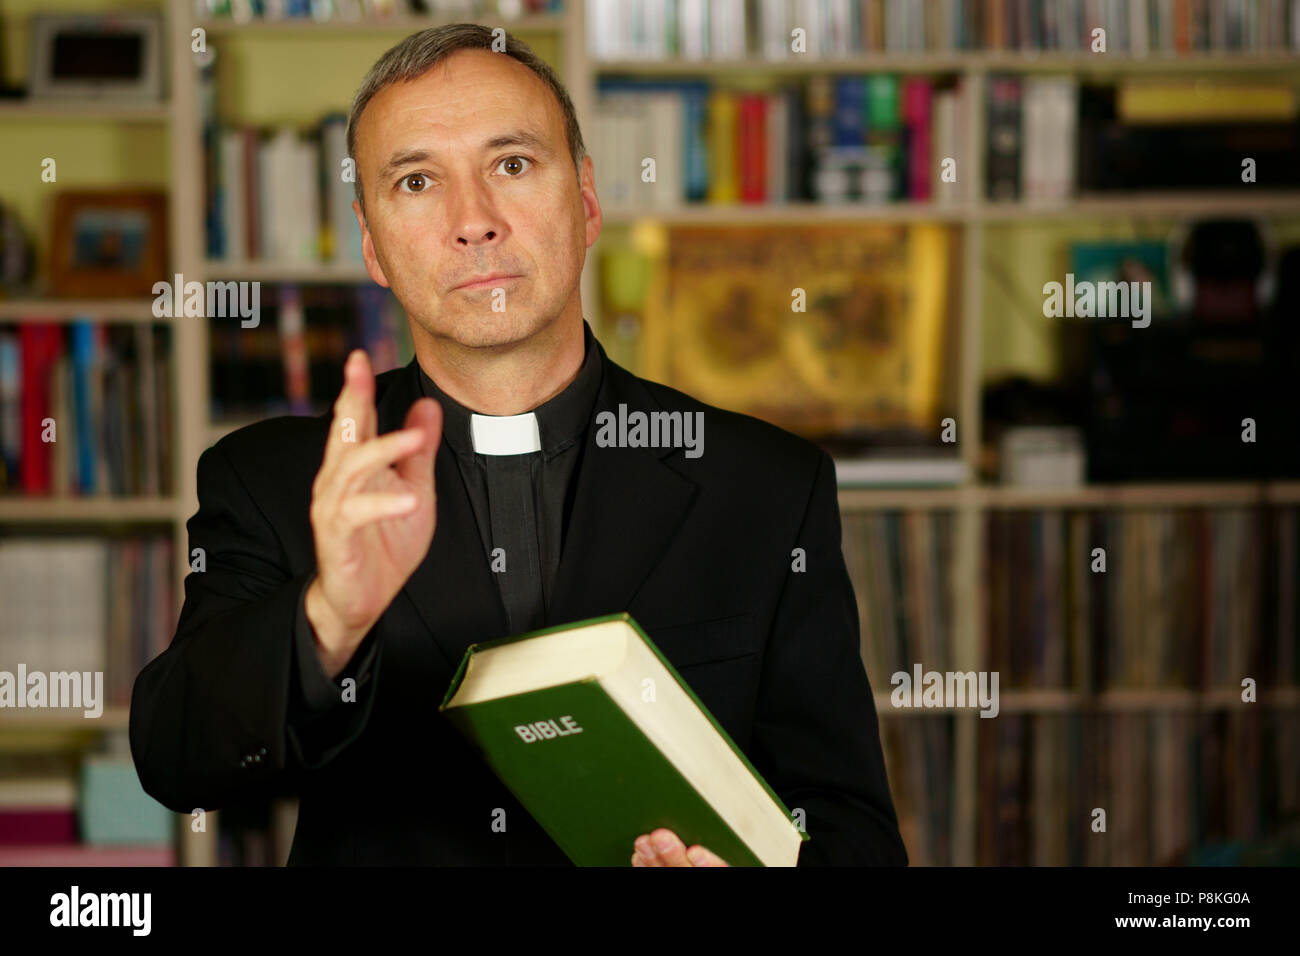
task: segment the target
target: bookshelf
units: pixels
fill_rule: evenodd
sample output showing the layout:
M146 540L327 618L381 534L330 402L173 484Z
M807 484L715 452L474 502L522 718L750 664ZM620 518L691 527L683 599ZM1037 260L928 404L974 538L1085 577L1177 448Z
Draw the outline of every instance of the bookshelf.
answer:
M984 199L984 113L988 77L995 73L1059 73L1082 77L1281 75L1293 82L1300 78L1300 61L1294 53L1091 54L984 51L888 53L781 61L756 58L699 61L601 60L589 50L585 0L564 0L564 13L479 21L518 33L554 64L566 84L589 142L600 76L743 78L758 74L793 78L814 73L873 73L959 77L965 85L967 149L961 194L948 203L903 202L830 206L812 203L610 210L604 218L614 232L641 224L746 226L791 223L939 223L960 232L956 389L961 453L972 475L978 475L984 350L990 309L986 286L987 255L996 229L1032 229L1064 223L1174 222L1190 215L1241 212L1300 228L1300 191L1255 191L1072 198L1054 202L992 202ZM985 518L991 512L1044 509L1224 508L1300 504L1300 482L1145 483L1043 491L997 487L973 479L957 488L842 488L839 502L845 515L880 512L948 512L954 520L949 588L952 602L951 667L961 671L982 669L980 629L989 612L980 572L986 549ZM307 123L320 117L320 99L348 86L347 98L328 105L344 110L367 65L401 36L440 21L403 15L379 22L249 22L195 19L190 0L159 0L170 50L189 51L191 28L203 25L213 46L231 59L238 89L221 88L219 112L230 109L247 124ZM150 300L62 301L37 298L0 301L0 321L64 321L87 315L115 323L162 322L170 325L175 388L174 496L137 499L0 499L0 524L41 526L150 522L168 524L177 543L177 608L183 597L185 523L197 507L194 470L201 451L248 419L211 420L208 321L153 318ZM165 141L170 224L170 270L193 280L234 278L272 283L366 283L365 268L352 264L211 260L205 252L203 151L197 64L187 51L168 60L169 102L160 108L49 107L0 102L0 122L6 129L94 123L123 128L160 127ZM1004 692L1001 710L1024 715L1099 712L1231 711L1238 697L1230 691L1116 690L1095 694L1049 689ZM945 836L949 862L964 866L977 862L978 713L966 710L944 714L951 720L951 804ZM328 43L348 65L343 84L331 82L296 101L277 90L264 109L251 107L281 53L297 63L314 43ZM216 863L217 815L209 815L207 833L195 833L178 817L179 859L184 866ZM78 726L30 717L0 725L0 743L70 738ZM584 311L599 335L603 331L597 245L582 278ZM871 674L882 725L922 720L937 712L891 708L886 674ZM1288 688L1261 695L1261 707L1300 707L1300 690ZM105 710L104 728L125 728L126 711ZM291 827L292 814L279 809L275 817Z

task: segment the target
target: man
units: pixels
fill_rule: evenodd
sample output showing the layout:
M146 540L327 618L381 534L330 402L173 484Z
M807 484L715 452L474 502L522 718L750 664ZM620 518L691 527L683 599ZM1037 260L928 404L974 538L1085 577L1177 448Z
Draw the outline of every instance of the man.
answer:
M493 53L488 29L463 24L416 33L383 56L358 91L348 129L358 175L356 209L369 276L400 299L410 319L415 362L374 378L364 352L351 354L332 416L275 419L237 431L204 452L198 464L199 509L188 524L190 548L204 548L207 568L186 578L186 598L173 644L137 678L130 717L133 752L145 790L178 813L259 797L291 785L300 800L291 864L565 864L565 856L436 709L468 644L626 609L641 624L810 834L799 863L906 863L883 765L871 690L859 655L856 606L842 556L833 464L816 446L758 420L703 405L676 391L636 378L609 360L582 317L578 277L602 224L593 176L569 98L550 69L517 40ZM596 419L638 410L701 425L650 447L612 443ZM726 865L663 827L628 843L633 865Z

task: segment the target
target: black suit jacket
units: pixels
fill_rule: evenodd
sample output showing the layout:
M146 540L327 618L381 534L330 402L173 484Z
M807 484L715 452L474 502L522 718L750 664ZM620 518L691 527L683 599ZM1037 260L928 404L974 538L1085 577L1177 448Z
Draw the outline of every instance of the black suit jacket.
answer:
M188 522L189 548L204 548L207 569L186 576L184 603L173 644L138 675L131 703L129 738L144 790L176 812L215 808L290 790L300 798L290 864L565 864L569 861L437 709L468 644L507 635L506 617L457 467L444 442L436 456L437 525L429 552L366 639L352 666L375 647L354 702L342 702L321 718L300 711L293 637L297 600L316 569L308 506L331 419L280 417L238 430L204 452L198 463L198 511ZM858 613L842 555L834 465L818 447L757 419L706 406L672 389L636 377L605 358L605 373L593 411L704 411L704 454L691 460L678 448L598 448L594 423L574 479L575 491L547 626L626 610L639 622L790 809L803 808L811 840L803 844L799 863L906 864L886 778L873 699L859 651ZM415 362L376 377L378 431L396 430L420 393ZM791 570L796 547L806 553L806 571ZM506 810L505 833L491 826L497 808Z

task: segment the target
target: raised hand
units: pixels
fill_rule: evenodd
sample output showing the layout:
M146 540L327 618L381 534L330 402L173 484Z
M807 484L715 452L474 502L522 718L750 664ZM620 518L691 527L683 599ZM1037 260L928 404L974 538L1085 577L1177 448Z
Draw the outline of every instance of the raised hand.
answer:
M344 366L344 384L335 405L322 463L313 484L310 516L318 571L306 594L305 612L313 629L322 666L331 679L343 670L363 639L428 552L437 521L433 463L442 433L442 409L431 398L420 398L408 409L403 429L379 436L374 398L375 383L371 365L365 351L354 350Z

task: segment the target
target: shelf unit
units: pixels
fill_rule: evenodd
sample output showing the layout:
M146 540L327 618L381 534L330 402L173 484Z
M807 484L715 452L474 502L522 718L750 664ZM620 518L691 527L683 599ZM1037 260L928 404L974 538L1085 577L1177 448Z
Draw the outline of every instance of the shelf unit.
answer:
M1240 690L1230 688L1200 692L1174 689L1132 690L1114 690L1092 695L1076 691L1051 689L999 691L1000 713L1042 713L1065 712L1089 707L1105 711L1146 710L1153 709L1222 710L1240 704ZM967 709L947 707L927 708L892 708L889 692L875 691L874 698L877 709L901 716L965 713ZM1260 700L1260 707L1294 707L1300 704L1300 690L1292 687L1270 691Z
M615 228L640 222L743 225L789 222L942 222L962 230L959 368L960 448L973 475L981 436L980 367L985 226L1082 218L1174 220L1191 214L1233 211L1300 221L1300 191L1079 198L1049 204L988 202L981 198L985 86L989 73L1057 71L1083 75L1297 73L1300 59L1286 55L1100 56L993 52L881 55L823 59L659 62L594 60L588 52L583 0L567 0L563 14L479 22L503 26L531 41L534 35L550 36L559 54L559 69L584 128L590 128L599 74L653 76L701 75L721 79L756 73L794 76L816 72L874 72L961 75L967 85L968 156L964 164L965 194L955 202L832 207L808 203L645 210L610 210L605 221ZM0 302L0 317L63 321L83 315L119 322L171 323L176 390L175 497L149 499L0 499L0 523L170 522L178 545L177 600L184 598L186 523L197 507L195 466L201 452L224 433L247 422L210 422L207 321L153 318L150 300L90 302L35 299ZM1300 503L1300 482L1144 484L1043 491L992 487L973 482L957 488L840 489L841 509L951 509L956 517L953 575L955 669L978 670L979 623L985 610L977 576L984 542L982 517L988 509L1201 506ZM170 98L165 106L133 108L0 103L0 123L87 122L166 124L169 153L170 271L194 280L233 278L271 282L366 282L363 266L209 261L203 231L202 149L196 63L185 53L169 58ZM278 41L361 36L375 42L375 56L401 36L440 21L411 17L356 23L194 21L191 0L162 0L168 49L188 52L192 27L202 25L216 45L237 35ZM1002 696L1003 711L1054 712L1095 705L1104 709L1229 707L1236 691L1116 691L1090 698L1068 691L1009 691ZM975 863L976 711L955 712L952 861L959 866ZM207 834L193 834L182 816L178 851L184 865L212 865L216 858L217 819L210 817ZM601 330L596 260L599 250L593 247L582 280L584 313ZM36 719L0 724L0 739L32 732L74 732L81 723ZM937 711L892 709L885 675L872 675L882 720ZM1264 697L1275 706L1300 705L1300 693L1292 689ZM102 727L126 727L126 711L104 712Z

